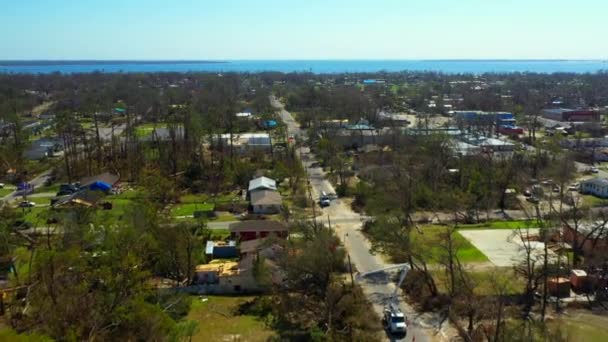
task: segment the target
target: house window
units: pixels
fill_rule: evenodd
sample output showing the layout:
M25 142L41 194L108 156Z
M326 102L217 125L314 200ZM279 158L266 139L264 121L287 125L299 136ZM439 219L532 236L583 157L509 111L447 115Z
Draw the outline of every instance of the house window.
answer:
M234 287L234 291L236 292L240 292L241 290L241 286L239 285L235 285Z

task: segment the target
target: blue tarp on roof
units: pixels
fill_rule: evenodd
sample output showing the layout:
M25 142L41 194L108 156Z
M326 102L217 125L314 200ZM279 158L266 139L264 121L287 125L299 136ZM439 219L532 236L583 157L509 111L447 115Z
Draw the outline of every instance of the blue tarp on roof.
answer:
M274 120L265 120L263 124L265 128L275 128L277 126L277 122Z
M89 186L90 190L97 190L104 191L109 191L112 187L111 185L102 181L97 181L95 182Z

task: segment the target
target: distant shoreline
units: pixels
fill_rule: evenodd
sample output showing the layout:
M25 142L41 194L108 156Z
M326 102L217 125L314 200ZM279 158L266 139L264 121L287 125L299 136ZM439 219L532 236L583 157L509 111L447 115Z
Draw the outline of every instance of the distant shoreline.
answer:
M0 60L0 66L45 66L68 65L102 65L125 64L137 65L140 64L218 64L229 63L226 61L196 60Z
M305 72L317 74L355 73L409 72L433 72L453 74L516 73L581 73L608 72L608 64L606 60L528 59L517 60L513 59L488 59L484 60L456 59L430 60L426 59L410 60L397 60L393 59L381 60L341 60L333 59L331 60L0 60L0 74L38 74L61 73L67 74L100 72L101 73L146 73L163 72L184 73L195 72L222 73L235 72L240 73L277 72L287 73L296 72Z

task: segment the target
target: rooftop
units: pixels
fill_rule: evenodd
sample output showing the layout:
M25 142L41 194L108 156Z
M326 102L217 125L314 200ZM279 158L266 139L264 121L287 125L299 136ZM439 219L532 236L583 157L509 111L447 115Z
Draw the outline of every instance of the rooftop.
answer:
M261 220L250 220L229 224L229 231L233 233L241 232L262 231L271 232L275 231L279 232L283 231L287 231L289 229L282 223L277 221Z
M270 178L266 177L260 177L254 179L249 182L248 191L257 190L255 189L275 190L275 192L277 188L276 181Z
M591 184L597 186L603 187L608 186L608 179L606 178L595 178L591 179L583 181L583 184Z

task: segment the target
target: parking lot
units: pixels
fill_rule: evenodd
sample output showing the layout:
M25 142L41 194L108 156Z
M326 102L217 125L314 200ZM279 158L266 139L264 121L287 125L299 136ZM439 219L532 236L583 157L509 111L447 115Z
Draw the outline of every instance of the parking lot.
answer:
M486 230L460 230L459 233L472 243L483 253L484 253L493 264L499 267L509 267L517 264L523 260L525 256L523 250L523 244L516 230L504 229L490 229ZM535 257L542 255L545 245L541 242L530 242L534 250ZM539 230L535 228L528 229L530 235L534 235L538 234Z

